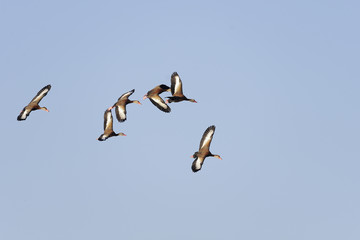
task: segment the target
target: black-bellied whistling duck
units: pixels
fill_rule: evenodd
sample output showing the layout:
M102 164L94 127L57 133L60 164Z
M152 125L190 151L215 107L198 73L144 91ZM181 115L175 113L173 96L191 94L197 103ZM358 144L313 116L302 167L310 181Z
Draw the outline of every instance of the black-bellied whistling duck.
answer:
M100 141L105 141L107 138L115 136L126 136L125 134L121 132L119 133L115 133L113 130L113 118L111 112L111 110L107 109L104 114L104 133L97 139Z
M130 103L142 104L137 100L130 100L128 99L130 95L134 93L135 89L132 90L127 92L120 96L118 100L112 107L108 108L108 110L110 110L115 107L115 111L117 120L120 122L124 122L127 118L126 113L127 113L126 109L126 105Z
M41 107L38 105L44 96L45 97L51 88L51 85L46 85L48 86L43 87L31 101L27 106L25 106L17 118L18 121L21 121L26 119L32 111L38 110L40 109L49 112L49 110L45 107Z
M145 95L144 94L143 100L146 100L144 99L149 98L152 103L159 109L162 111L169 113L171 110L171 109L159 95L160 94L166 91L170 91L170 88L167 86L163 84L157 86L151 90Z
M205 159L205 158L210 156L215 157L219 159L223 159L218 155L216 154L212 154L209 149L211 141L212 141L213 135L215 131L215 126L213 125L206 129L203 135L200 143L199 150L193 154L192 158L196 158L195 159L192 164L192 171L195 172L199 171L201 168Z
M182 82L177 72L174 72L171 76L171 91L172 95L171 97L167 97L166 103L177 102L184 101L188 101L192 102L197 103L194 99L188 99L188 98L184 96L182 88Z

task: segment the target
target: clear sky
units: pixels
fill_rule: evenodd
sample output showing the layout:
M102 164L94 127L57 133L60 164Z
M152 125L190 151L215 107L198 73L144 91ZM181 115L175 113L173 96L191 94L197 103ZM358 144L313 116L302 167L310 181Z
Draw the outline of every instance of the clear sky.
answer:
M1 0L0 5L0 85L2 109L1 121L0 200L0 239L15 240L179 239L316 240L360 239L360 132L359 121L360 62L359 1L58 1L19 1ZM158 84L170 84L170 77L173 71L179 72L186 97L197 99L197 103L171 103L172 113L163 113L141 97ZM114 130L126 133L126 137L113 137L102 143L96 140L103 131L103 113L121 94L135 88L131 99L141 101L142 105L128 104L128 119L125 123L114 122ZM200 172L191 172L192 155L197 149L204 130L211 125L217 125L211 151L224 159L207 158ZM15 117L40 89L50 83L53 88L40 104L51 110L33 112L26 121L18 122Z

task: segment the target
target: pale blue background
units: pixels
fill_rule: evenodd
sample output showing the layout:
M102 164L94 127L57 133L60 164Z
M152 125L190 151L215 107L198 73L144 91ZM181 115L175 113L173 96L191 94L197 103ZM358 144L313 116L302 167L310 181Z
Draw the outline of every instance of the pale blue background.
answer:
M1 0L0 5L1 126L0 195L0 239L8 240L149 239L216 239L279 240L360 239L360 162L359 66L360 62L359 1L33 1ZM197 104L187 102L171 104L172 111L169 115L156 109L149 101L140 99L148 90L161 83L170 85L170 74L176 70L183 80L185 96L198 100ZM139 99L144 105L128 104L128 120L124 123L114 122L115 131L121 131L129 135L99 142L95 139L102 133L104 110L115 102L120 95L133 88L137 89L131 99ZM201 171L195 174L191 170L191 155L197 150L202 133L212 123L217 127L211 147L212 151L222 156L223 161L213 158L207 159ZM16 122L17 115L39 90L49 83L53 87L41 103L51 112L36 111L24 122Z

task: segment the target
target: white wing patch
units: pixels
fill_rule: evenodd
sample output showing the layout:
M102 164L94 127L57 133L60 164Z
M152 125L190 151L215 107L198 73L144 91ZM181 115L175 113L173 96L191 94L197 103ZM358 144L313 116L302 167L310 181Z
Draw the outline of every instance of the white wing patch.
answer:
M107 128L111 127L112 121L112 116L110 111L106 113L106 124L105 128Z
M182 84L180 79L179 76L175 76L175 93L177 93L181 92L181 84Z
M150 97L149 99L156 107L162 111L166 112L170 112L171 110L170 108L164 101L160 96L156 95L157 96Z
M196 171L200 170L202 168L202 164L204 159L200 158L196 158L198 159L194 160L193 167L193 172L194 170Z
M49 90L48 88L45 88L38 96L34 98L32 102L40 101L38 100L41 99L45 96L43 95L46 95Z
M154 98L153 100L163 108L166 109L168 107L166 103L162 101L158 98Z
M119 106L116 106L117 112L118 113L121 120L125 120L126 118L125 109Z
M200 147L200 149L210 142L212 139L214 132L214 130L210 130L206 135L202 144Z
M26 108L25 109L22 114L21 113L20 119L25 120L26 119L29 112Z
M134 91L135 90L130 90L132 91L129 91L125 93L121 96L120 97L118 100L122 99L123 98L128 98Z
M201 167L201 162L198 158L197 161L196 160L195 165L196 169L200 169Z

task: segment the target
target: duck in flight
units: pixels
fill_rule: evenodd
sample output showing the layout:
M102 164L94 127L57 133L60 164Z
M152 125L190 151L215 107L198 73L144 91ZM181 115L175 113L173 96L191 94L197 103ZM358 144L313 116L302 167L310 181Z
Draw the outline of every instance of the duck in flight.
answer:
M143 100L145 100L147 98L159 109L164 112L170 113L171 109L159 95L160 94L166 91L170 91L170 87L167 86L163 84L157 86L151 90L145 95L144 94Z
M212 154L209 149L215 130L215 126L213 125L209 127L208 127L203 134L202 138L200 142L199 150L193 154L192 158L196 158L195 159L192 164L192 171L195 172L199 171L202 167L204 161L206 157L215 157L221 160L223 159L220 156L216 154Z
M111 110L107 109L104 114L104 133L100 135L101 136L97 139L100 141L104 141L110 137L117 136L126 136L125 134L121 132L119 133L115 133L113 130L113 118L111 112Z
M48 86L43 87L37 94L30 102L27 106L24 107L17 118L18 121L21 121L26 120L26 119L32 111L39 110L41 109L42 110L49 112L49 110L45 107L41 107L38 105L41 100L45 97L50 90L51 89L51 85L46 85Z
M177 72L174 72L171 76L171 91L172 95L171 97L167 97L166 103L177 102L184 101L188 101L192 102L197 103L194 99L188 99L185 95L184 97L182 86L182 82Z
M124 122L127 118L127 116L126 105L131 103L142 104L137 100L129 100L129 96L133 94L135 90L135 89L132 90L127 92L120 96L118 100L113 106L108 108L108 110L112 110L110 109L115 108L116 117L119 122Z

